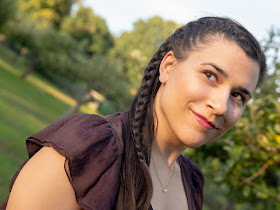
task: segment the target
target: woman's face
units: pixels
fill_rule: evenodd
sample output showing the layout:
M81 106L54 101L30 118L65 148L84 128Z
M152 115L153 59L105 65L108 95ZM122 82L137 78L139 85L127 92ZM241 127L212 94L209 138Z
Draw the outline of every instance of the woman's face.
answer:
M162 84L156 96L155 106L156 114L158 119L157 130L157 138L167 138L178 144L182 143L186 146L191 147L197 147L215 140L227 132L240 118L247 103L256 86L260 69L258 63L247 56L240 47L231 42L221 39L202 46L195 51L191 52L185 61L179 62L175 59L172 52L169 52L162 61L160 68L160 80Z

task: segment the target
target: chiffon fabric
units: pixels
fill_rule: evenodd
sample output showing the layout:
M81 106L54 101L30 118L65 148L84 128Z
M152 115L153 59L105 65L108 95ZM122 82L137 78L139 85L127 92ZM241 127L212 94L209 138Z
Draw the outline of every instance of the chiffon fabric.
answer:
M29 159L44 146L50 146L65 157L69 168L69 173L65 170L69 178L69 180L75 192L77 202L83 210L108 210L113 209L116 201L118 191L121 162L123 151L123 140L122 135L125 122L126 124L127 112L123 113L117 113L103 117L97 115L87 114L79 114L70 116L51 125L39 132L27 138L26 143ZM182 175L182 180L186 194L186 196L190 210L202 210L203 188L204 179L200 169L186 156L180 156L177 160L180 166ZM14 176L10 184L9 188L10 192L17 176L24 165L28 160L26 160L22 165ZM0 210L6 209L8 198L0 205Z

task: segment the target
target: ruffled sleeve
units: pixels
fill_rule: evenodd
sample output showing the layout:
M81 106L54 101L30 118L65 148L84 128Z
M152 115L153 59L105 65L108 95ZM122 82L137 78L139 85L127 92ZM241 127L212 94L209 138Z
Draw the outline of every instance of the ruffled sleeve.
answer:
M58 152L65 156L69 167L69 172L68 176L76 195L77 203L84 209L112 209L115 202L118 190L120 167L121 163L120 140L118 136L106 119L97 115L77 114L53 124L28 138L26 143L30 159L42 146L51 146ZM118 114L113 117L113 118L117 118Z

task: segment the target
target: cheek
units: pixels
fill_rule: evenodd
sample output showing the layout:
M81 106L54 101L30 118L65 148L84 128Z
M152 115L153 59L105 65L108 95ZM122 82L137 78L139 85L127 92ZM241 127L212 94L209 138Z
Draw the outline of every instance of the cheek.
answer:
M183 86L182 90L184 90L187 96L194 98L205 98L209 97L209 96L211 89L207 84L196 76L192 76L194 77L188 78L184 83L180 84Z
M228 114L226 121L227 119L227 131L233 127L241 117L243 113L243 110L245 109L241 109L239 108L233 111L232 112L229 116Z

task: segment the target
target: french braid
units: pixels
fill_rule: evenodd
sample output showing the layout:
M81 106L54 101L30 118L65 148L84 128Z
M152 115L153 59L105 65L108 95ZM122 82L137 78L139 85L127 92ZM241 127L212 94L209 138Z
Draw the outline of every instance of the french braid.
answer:
M205 17L189 23L176 30L159 48L152 58L144 72L144 75L141 86L132 103L128 112L127 121L124 127L123 137L124 141L124 153L122 161L118 199L115 208L121 210L148 209L152 196L152 182L149 170L149 166L151 153L152 141L154 137L154 120L156 119L153 108L155 97L161 84L159 81L159 68L162 60L168 51L173 51L175 57L179 62L187 59L190 53L200 47L201 45L206 44L218 38L223 38L236 44L251 58L259 63L260 69L258 84L257 86L260 87L264 79L266 71L266 60L258 42L244 27L230 19L218 17ZM194 198L196 207L200 210L201 204L201 200Z
M162 44L157 52L156 52L145 70L144 75L141 86L133 104L132 104L130 113L132 121L132 133L134 137L135 145L135 149L139 159L139 161L145 163L149 165L150 160L149 155L150 151L147 151L146 145L147 143L142 141L144 133L142 131L143 126L145 123L146 116L150 113L146 110L152 108L153 102L156 92L160 85L158 78L159 76L159 71L158 71L161 61L168 51L172 50L171 49L169 40ZM153 123L151 122L146 122L147 123Z
M150 61L144 72L144 75L141 86L137 93L128 113L128 124L133 126L127 126L125 132L131 138L123 137L127 140L124 143L125 153L123 157L122 171L120 179L120 187L117 205L117 209L148 209L150 202L152 195L152 182L149 171L149 166L151 149L151 145L153 137L153 120L146 120L153 118L153 104L154 98L159 87L160 83L158 78L159 74L158 70L162 59L166 54L167 52L171 50L170 39L167 39L166 42L161 45ZM130 186L129 182L132 183Z

